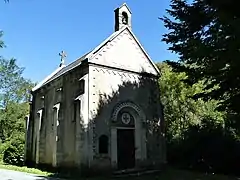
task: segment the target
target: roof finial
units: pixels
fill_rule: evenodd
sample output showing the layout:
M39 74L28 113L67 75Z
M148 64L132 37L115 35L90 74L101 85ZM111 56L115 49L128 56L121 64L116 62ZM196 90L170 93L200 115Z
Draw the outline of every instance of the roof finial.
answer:
M64 51L61 51L59 54L59 55L61 58L60 68L62 65L64 65L65 57L66 59L67 55Z

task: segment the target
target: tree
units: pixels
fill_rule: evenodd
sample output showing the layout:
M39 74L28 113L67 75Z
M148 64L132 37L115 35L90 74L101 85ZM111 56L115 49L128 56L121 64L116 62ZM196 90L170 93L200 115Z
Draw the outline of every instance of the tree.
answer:
M204 79L207 80L208 85L204 87L206 91L197 95L207 99L211 98L220 100L219 103L221 109L236 117L236 120L240 115L240 108L239 104L240 100L240 63L239 59L240 55L240 28L239 24L240 20L240 14L237 8L237 1L230 0L195 0L191 3L189 3L185 0L171 0L171 9L166 10L169 16L164 16L162 19L165 26L169 31L163 38L163 41L170 45L169 49L179 55L180 61L178 62L167 61L176 71L182 72L186 72L188 77L187 81L192 84ZM237 129L239 125L234 124Z
M183 82L187 78L186 73L182 72L182 73L173 72L171 67L165 63L158 63L157 65L161 72L161 76L159 80L159 84L161 93L161 100L164 106L164 115L167 126L167 137L169 142L182 139L184 135L185 131L187 131L190 126L195 125L203 126L205 120L210 121L214 124L224 126L224 113L220 112L216 110L218 101L214 100L210 100L206 102L199 98L200 99L195 100L190 98L196 94L203 92L205 86L202 80L196 83L191 86Z
M196 99L196 100L192 98L195 94L204 93L205 81L199 81L191 86L183 81L187 79L187 76L185 72L174 72L169 64L163 63L158 63L157 65L161 72L161 76L159 80L159 84L161 93L161 98L164 108L164 113L166 128L167 150L167 159L169 164L202 171L206 172L223 173L233 173L238 174L239 170L237 167L239 167L240 157L239 153L240 147L239 139L234 132L225 127L225 123L226 113L217 110L218 104L218 100L213 100L204 101L200 98Z
M22 77L22 75L24 68L19 67L16 63L16 59L12 59L8 60L0 56L0 113L0 140L3 142L14 135L25 132L24 127L25 117L28 113L29 109L28 100L29 102L30 95L29 90L33 87L33 83L29 80ZM2 46L0 47L5 47L1 40Z
M0 119L0 128L1 140L4 141L10 137L18 132L24 132L24 127L25 117L28 113L29 108L28 103L29 98L30 94L27 92L32 88L33 84L28 80L24 79L22 76L23 68L18 67L15 59L5 60L7 59L0 58L0 112L1 110Z
M8 60L0 56L0 160L4 159L4 162L13 164L18 165L22 165L23 161L25 130L24 123L25 125L25 118L29 113L29 106L28 102L30 97L30 93L29 92L32 88L34 84L29 80L24 78L22 75L24 68L19 67L16 62L16 59L12 59ZM0 48L4 48L4 43L0 40ZM2 32L0 32L0 38L2 37Z

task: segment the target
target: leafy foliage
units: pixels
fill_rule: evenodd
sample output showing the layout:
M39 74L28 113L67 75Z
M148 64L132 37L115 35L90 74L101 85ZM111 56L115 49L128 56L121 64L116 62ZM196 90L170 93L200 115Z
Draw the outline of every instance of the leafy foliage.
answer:
M161 72L161 77L159 81L161 93L161 100L164 105L164 114L165 118L168 128L167 135L169 140L181 139L183 135L185 130L187 130L189 126L194 125L202 125L202 121L206 118L213 121L214 124L219 124L224 125L224 114L216 110L218 101L214 100L210 100L205 102L200 98L196 100L192 99L191 97L198 93L202 93L205 85L204 85L203 81L199 81L199 82L191 86L183 82L183 80L187 79L186 73L181 73L173 72L171 67L165 63L160 63L162 64L157 64Z
M19 135L21 136L15 137L15 138L10 140L6 149L7 150L4 150L3 160L5 163L19 166L23 166L24 164L24 134Z
M239 140L235 138L233 134L225 129L221 126L213 124L207 118L201 126L197 125L193 125L189 127L187 131L184 132L184 139L174 144L171 144L171 148L169 152L169 156L170 162L192 169L199 170L210 173L224 173L239 174L238 168L240 164L239 163L240 158L239 153L240 147Z
M240 108L239 104L240 96L240 74L239 70L240 66L239 56L240 40L240 25L239 27L240 14L237 8L237 1L215 0L210 1L204 0L195 0L190 3L185 0L171 0L171 9L167 10L168 16L161 18L169 32L163 36L163 41L170 45L169 49L177 54L180 60L178 62L166 61L177 72L184 72L186 77L181 79L181 83L186 82L190 85L195 85L203 82L200 92L188 93L190 96L195 97L196 101L190 100L191 106L204 112L202 117L197 114L197 119L201 119L202 124L191 124L184 131L180 140L171 144L169 153L172 161L181 163L189 167L199 168L209 171L232 172L237 173L240 161L239 152L239 143L240 121L238 120L240 116ZM216 124L219 120L219 115L224 118L224 123ZM223 112L221 116L215 109L217 108ZM199 98L203 98L202 105L199 104ZM175 115L177 122L179 117ZM189 108L187 111L183 111L184 113L189 112ZM189 122L189 118L184 120ZM172 128L172 123L168 128ZM210 100L215 98L217 101Z
M200 170L207 172L234 173L238 173L238 169L240 160L239 152L240 148L240 142L238 136L225 127L226 113L217 110L218 104L218 100L212 100L204 101L200 98L196 100L192 98L195 94L204 92L204 87L206 86L203 81L199 81L191 86L183 81L187 78L186 73L182 72L174 72L170 66L165 63L157 64L161 72L161 76L159 82L161 93L161 99L164 106L164 113L166 124L166 133L168 149L167 154L169 164L179 165L183 167Z
M18 132L24 132L25 117L28 113L29 106L28 103L29 95L28 90L32 87L32 83L28 80L25 80L22 76L23 69L18 67L16 64L16 60L8 60L1 58L0 61L0 112L1 110L0 119L0 137L3 142L8 138L12 136Z
M239 104L240 98L240 63L239 59L240 55L240 28L239 24L240 20L240 14L237 8L237 1L217 0L207 1L209 0L195 0L191 3L189 3L185 0L171 0L171 9L167 9L168 16L161 18L169 32L165 34L163 40L170 45L169 49L179 55L180 61L178 62L167 61L176 70L182 72L186 72L188 76L188 82L193 84L203 79L208 79L208 85L203 88L209 89L217 85L218 88L198 94L207 99L211 98L221 100L219 103L222 110L226 111L236 118L239 118L240 112L240 108ZM235 123L231 124L237 129L240 125Z
M30 81L23 78L22 75L24 69L17 66L16 61L15 59L5 60L7 59L1 58L0 61L0 102L1 108L3 108L8 105L6 104L9 102L13 101L17 103L24 102L28 101L29 96L28 92L29 86L31 86L32 85Z
M29 111L29 106L28 102L30 97L29 90L33 87L33 83L29 80L23 78L22 74L24 69L18 66L15 59L10 59L10 60L0 57L0 158L3 158L4 162L16 165L23 165L24 143L25 125L25 118ZM3 47L3 43L0 43L0 46Z

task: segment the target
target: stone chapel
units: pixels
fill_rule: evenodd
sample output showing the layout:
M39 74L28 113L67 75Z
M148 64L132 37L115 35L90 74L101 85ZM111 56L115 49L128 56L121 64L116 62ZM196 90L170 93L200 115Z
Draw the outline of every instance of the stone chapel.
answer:
M132 13L125 3L114 11L115 15L115 31L105 40L101 44L72 63L65 65L63 60L58 68L51 74L33 88L31 92L32 98L30 105L30 114L26 121L27 127L26 132L25 164L33 164L37 166L45 165L56 168L75 168L105 171L160 167L165 161L164 121L159 94L158 79L160 75L159 71L132 31ZM61 53L63 59L65 55Z

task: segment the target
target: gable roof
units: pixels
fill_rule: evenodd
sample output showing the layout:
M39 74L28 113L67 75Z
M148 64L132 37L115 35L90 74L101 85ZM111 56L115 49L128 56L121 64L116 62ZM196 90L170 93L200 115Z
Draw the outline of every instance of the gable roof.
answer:
M135 40L154 68L159 75L161 73L155 64L145 50L131 30L130 31L129 27L125 26L125 27L117 31L116 31L112 34L100 44L97 47L85 54L81 57L75 61L66 66L62 66L58 68L51 74L33 88L32 91L33 92L40 88L49 83L55 79L66 73L71 70L77 67L81 64L83 60L88 59L92 59L97 53L101 49L109 42L110 42L114 39L125 30L128 30Z
M117 31L110 36L98 46L90 53L88 59L92 59L100 49L109 42L113 40L120 34L125 30L127 30L132 36L137 43L140 48L142 51L146 56L150 63L154 68L156 71L158 75L160 75L160 71L159 70L155 64L151 59L150 57L141 44L138 40L137 38L128 26L126 26L123 28L118 31Z

